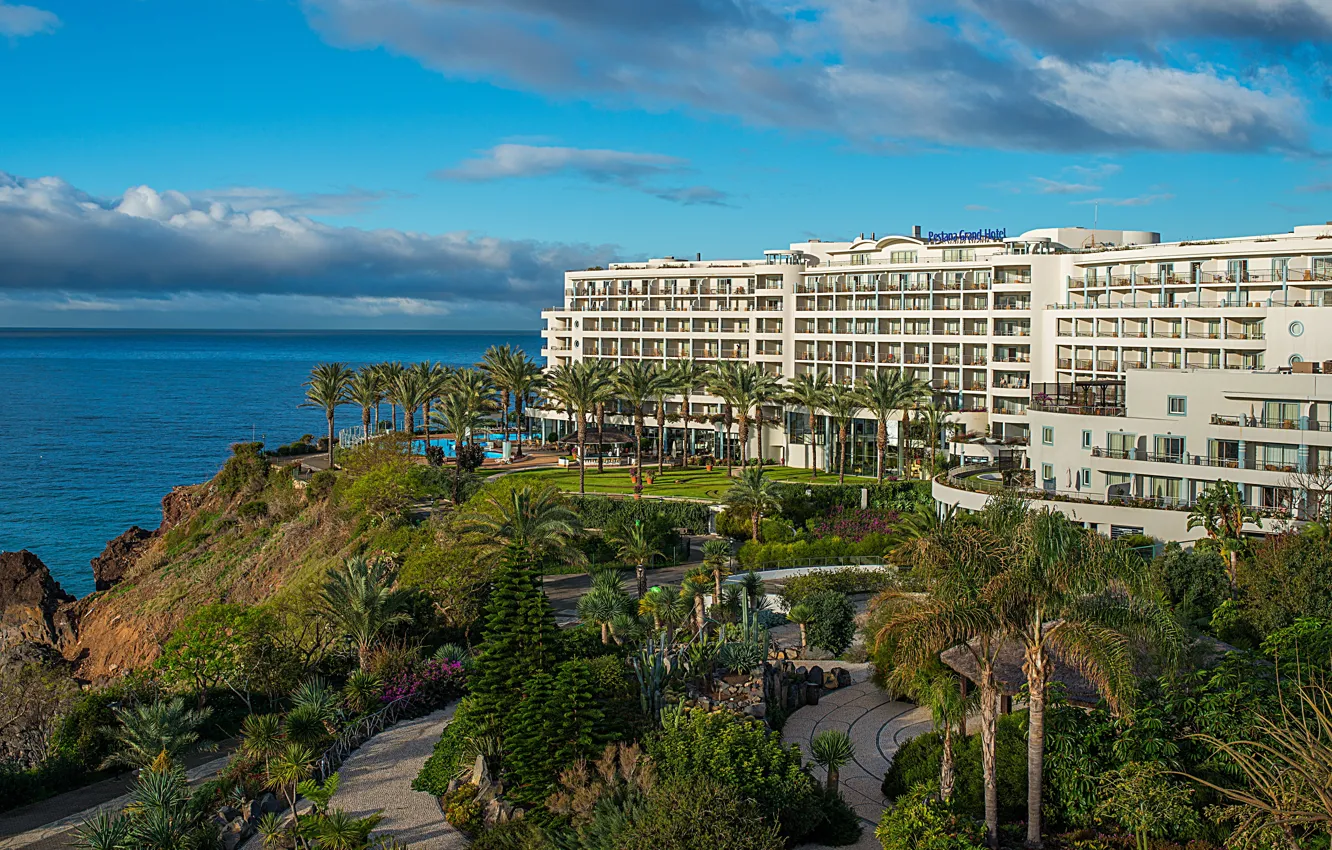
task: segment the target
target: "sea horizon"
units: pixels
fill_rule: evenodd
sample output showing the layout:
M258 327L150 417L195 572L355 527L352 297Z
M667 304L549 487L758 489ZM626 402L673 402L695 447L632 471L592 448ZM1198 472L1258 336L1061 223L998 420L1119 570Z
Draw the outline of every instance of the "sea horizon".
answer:
M337 360L355 365L386 360L436 360L453 366L475 363L489 345L511 343L538 359L541 342L539 332L451 330L430 331L334 330L0 328L0 367L8 383L0 414L0 551L27 549L39 556L66 590L80 597L94 589L90 560L133 524L153 530L160 522L160 500L175 486L204 482L216 472L234 443L258 438L270 446L291 443L304 434L322 435L326 428L322 411L302 407L303 383L315 362ZM338 410L337 427L360 423L359 410L349 406Z

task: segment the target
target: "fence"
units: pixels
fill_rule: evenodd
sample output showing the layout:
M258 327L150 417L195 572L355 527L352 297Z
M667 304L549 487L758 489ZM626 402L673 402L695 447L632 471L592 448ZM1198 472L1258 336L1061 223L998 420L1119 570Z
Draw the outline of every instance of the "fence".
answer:
M362 718L342 731L334 742L321 756L315 767L314 775L316 780L321 783L340 768L347 757L364 743L398 721L413 702L413 696L403 696L390 703L375 713Z
M839 556L827 557L791 558L759 563L748 567L741 565L742 572L752 571L758 573L789 569L808 568L876 567L886 567L887 563L885 556Z

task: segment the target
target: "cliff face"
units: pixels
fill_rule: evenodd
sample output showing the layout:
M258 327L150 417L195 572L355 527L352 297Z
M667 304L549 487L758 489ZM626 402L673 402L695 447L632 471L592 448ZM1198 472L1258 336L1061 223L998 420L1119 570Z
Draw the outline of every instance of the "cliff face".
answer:
M154 532L134 527L111 541L93 565L98 591L78 600L63 591L37 556L30 552L0 553L0 651L23 642L52 647L74 664L77 677L94 683L152 664L160 653L162 645L184 618L200 606L220 602L256 604L284 592L296 592L343 557L353 535L349 523L327 504L309 504L284 472L264 469L242 486L222 491L215 482L176 488L162 500L163 522Z

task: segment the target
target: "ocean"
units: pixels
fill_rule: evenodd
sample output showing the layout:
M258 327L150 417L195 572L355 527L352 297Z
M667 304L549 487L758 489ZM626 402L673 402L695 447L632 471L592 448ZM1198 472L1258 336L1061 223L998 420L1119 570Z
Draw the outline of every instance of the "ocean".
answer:
M482 332L277 332L0 330L0 552L27 548L39 556L66 590L79 597L94 590L90 562L112 538L134 524L151 529L160 523L160 500L175 485L201 482L215 474L235 442L257 439L275 446L327 431L322 411L299 407L310 368L319 361L345 361L356 367L369 362L434 360L456 366L475 364L490 345L509 343L539 360L541 341L539 334ZM359 425L359 407L339 408L336 427Z

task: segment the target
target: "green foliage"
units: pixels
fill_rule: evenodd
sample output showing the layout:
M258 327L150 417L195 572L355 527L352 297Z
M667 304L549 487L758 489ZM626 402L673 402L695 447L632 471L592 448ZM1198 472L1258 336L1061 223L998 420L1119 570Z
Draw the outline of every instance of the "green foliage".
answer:
M932 501L929 482L905 482L899 481L880 484L850 485L794 483L779 483L775 486L776 494L781 504L781 513L798 527L803 527L808 519L829 514L838 506L846 509L859 508L861 504L861 489L869 490L868 507L904 513L914 511L918 505L929 505Z
M672 528L684 528L691 534L698 535L707 534L710 510L707 505L693 502L640 500L589 495L569 497L570 506L581 518L585 527L606 529L616 525L632 524L634 520L663 520Z
M1240 559L1237 576L1245 618L1263 637L1304 617L1332 619L1332 537L1315 523L1300 531L1291 531L1266 538L1252 546L1249 557Z
M715 524L716 532L733 540L750 540L752 536L751 523L751 518L747 515L729 510L724 510L716 516Z
M999 717L996 726L996 765L1000 820L1016 820L1024 817L1026 802L1026 712ZM882 792L887 799L894 800L905 796L922 784L937 787L940 777L943 743L940 733L932 732L909 739L896 751L882 784ZM964 737L954 737L955 785L951 804L956 811L978 820L984 817L984 790L982 780L979 733ZM1047 753L1047 776L1050 761Z
M309 499L314 502L323 501L332 495L338 481L338 474L330 470L320 470L312 475L307 485L306 492Z
M1273 632L1262 642L1261 649L1263 653L1279 663L1282 670L1290 675L1295 675L1302 671L1325 670L1332 666L1332 622L1308 617L1301 617L1291 625Z
M505 763L506 774L515 784L508 791L509 798L522 802L535 802L544 799L553 789L558 772L579 758L586 758L601 750L610 737L607 733L590 662L578 658L560 665L553 675L541 672L526 682L526 698L518 705L506 726L504 743L509 755Z
M262 500L251 500L240 505L236 510L236 514L239 519L250 521L254 521L265 518L269 514L268 503Z
M810 538L806 535L785 543L767 542L760 544L749 541L741 546L737 558L744 567L779 566L786 563L792 566L819 565L830 564L843 557L883 558L894 550L896 543L890 536L881 534L871 534L855 542L836 537Z
M478 718L471 709L469 700L464 700L457 710L453 719L445 729L419 774L413 781L411 789L428 793L441 798L446 792L450 781L458 776L461 769L472 767L462 761L469 739L486 729L484 718Z
M272 625L263 610L234 604L213 604L198 608L184 620L164 645L156 665L163 683L171 688L201 695L228 683L240 688L257 673L268 647L267 634Z
M1172 777L1156 763L1131 762L1103 776L1100 781L1099 800L1096 810L1097 818L1113 822L1136 836L1138 850L1148 850L1149 838L1189 838L1199 825L1199 818L1190 805L1191 789Z
M642 805L633 812L625 829L614 836L616 850L696 850L703 847L712 850L782 850L785 846L775 825L765 817L762 804L752 801L724 781L698 777L659 782L648 792Z
M220 844L219 826L211 819L205 800L198 796L192 796L183 771L176 769L165 771L145 770L132 791L130 805L119 815L104 813L83 824L76 832L76 846L98 850L208 850Z
M403 456L390 462L375 467L355 477L347 488L345 496L347 504L355 510L367 514L377 523L391 523L403 520L412 504L423 495L422 485L414 464Z
M188 709L182 697L171 700L137 704L114 709L116 724L109 729L114 742L112 753L107 757L106 766L123 765L129 767L144 767L151 764L163 753L172 763L195 745L199 738L198 730L210 713L207 709Z
M885 850L984 850L985 826L980 821L959 813L946 804L938 800L927 784L919 784L884 811L875 833Z
M660 735L649 741L648 750L656 765L661 780L697 784L711 779L736 794L751 797L763 815L779 824L783 836L794 845L819 825L808 817L809 812L817 803L819 789L810 775L804 771L799 750L793 746L783 746L779 736L768 731L763 723L726 712L708 712L685 708L667 723Z
M484 827L482 807L477 800L478 787L469 783L462 783L453 791L444 793L440 798L439 803L447 822L469 836L478 834Z
M875 593L896 585L896 577L894 572L856 567L819 571L793 577L785 581L780 595L788 608L802 603L815 593L833 591L844 594Z
M1194 629L1203 630L1210 625L1214 610L1227 598L1229 584L1225 559L1212 548L1196 545L1190 550L1185 550L1176 543L1170 543L1155 563L1154 567L1170 601L1184 623Z
M834 655L841 655L850 645L855 635L855 607L846 595L834 590L822 590L809 595L802 602L813 614L805 629L808 643L826 649Z
M232 454L214 479L214 483L223 495L232 496L242 492L255 492L262 488L268 474L270 466L269 462L262 452L263 443L259 442L243 442L231 445Z

